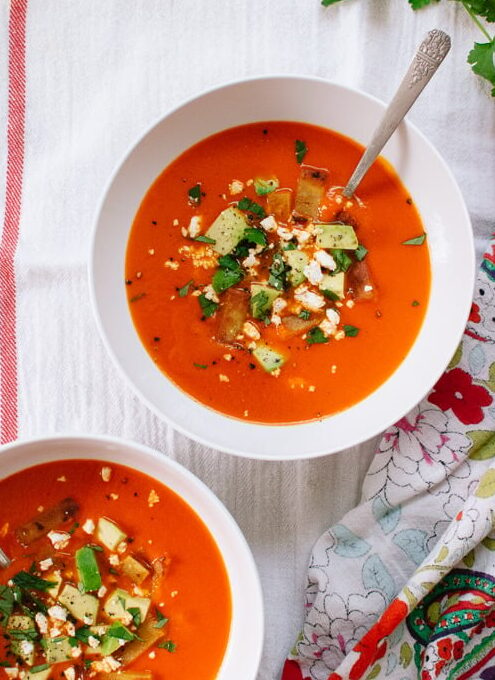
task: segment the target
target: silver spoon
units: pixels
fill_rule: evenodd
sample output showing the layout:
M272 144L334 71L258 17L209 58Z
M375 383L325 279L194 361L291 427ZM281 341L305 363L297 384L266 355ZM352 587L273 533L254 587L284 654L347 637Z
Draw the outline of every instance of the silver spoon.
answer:
M403 80L388 107L370 142L352 175L343 191L344 196L351 198L362 179L402 120L441 64L451 47L451 40L448 34L438 29L434 29L428 33L420 45Z
M11 561L2 549L0 547L0 568L7 568L11 563Z

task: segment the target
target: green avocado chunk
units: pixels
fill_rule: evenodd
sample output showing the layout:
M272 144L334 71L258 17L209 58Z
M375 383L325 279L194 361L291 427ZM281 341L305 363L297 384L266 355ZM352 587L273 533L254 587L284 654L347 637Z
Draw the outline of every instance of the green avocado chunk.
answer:
M319 247L327 249L357 250L359 243L353 227L350 225L339 223L334 223L326 224L320 223L315 225L316 229L320 230L322 233L317 233L316 242Z

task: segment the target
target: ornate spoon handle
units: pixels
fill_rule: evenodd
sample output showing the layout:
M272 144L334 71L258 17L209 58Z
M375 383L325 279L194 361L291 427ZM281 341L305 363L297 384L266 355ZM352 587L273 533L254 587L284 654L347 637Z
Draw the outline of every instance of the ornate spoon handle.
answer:
M391 136L440 65L450 49L451 43L450 36L440 30L436 29L429 32L420 45L407 72L376 130L370 143L366 149L343 192L344 196L351 197L354 193L358 185Z

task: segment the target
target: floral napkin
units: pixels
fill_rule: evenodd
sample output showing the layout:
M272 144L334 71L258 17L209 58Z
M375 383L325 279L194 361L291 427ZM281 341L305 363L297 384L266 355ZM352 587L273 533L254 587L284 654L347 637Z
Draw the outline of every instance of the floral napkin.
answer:
M495 680L495 400L495 239L484 255L465 336L446 372L419 406L385 432L364 482L361 503L319 539L313 550L309 567L304 627L283 669L282 680L360 680L463 679Z

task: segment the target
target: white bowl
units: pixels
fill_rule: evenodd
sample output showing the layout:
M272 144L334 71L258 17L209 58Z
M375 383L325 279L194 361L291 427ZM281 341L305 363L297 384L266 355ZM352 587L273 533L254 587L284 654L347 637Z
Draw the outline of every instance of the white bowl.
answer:
M149 130L128 153L115 172L104 194L96 222L90 260L90 275L93 303L99 328L110 355L136 392L149 407L179 430L204 444L232 453L267 459L289 459L306 458L339 451L372 437L406 414L431 388L444 370L458 345L468 317L474 285L474 249L470 220L460 191L449 169L434 148L410 122L403 123L387 145L384 155L393 165L414 199L428 233L432 270L431 294L423 326L410 352L390 378L364 400L344 411L316 422L278 426L242 422L204 407L179 389L160 372L139 340L128 310L124 280L124 262L129 230L138 207L148 188L163 169L183 151L203 138L229 127L256 121L282 120L301 121L331 128L366 145L385 108L383 103L363 93L315 78L284 76L245 80L210 91L184 104L167 115Z
M241 677L245 680L256 680L263 644L264 622L262 594L256 566L249 548L239 528L227 510L211 491L193 474L177 463L145 446L109 437L75 436L63 436L53 438L22 441L2 447L0 454L0 479L37 464L70 459L89 459L121 464L138 470L156 479L174 491L191 507L207 526L215 541L223 558L230 584L232 601L232 618L229 639L223 662L216 680L230 680Z

